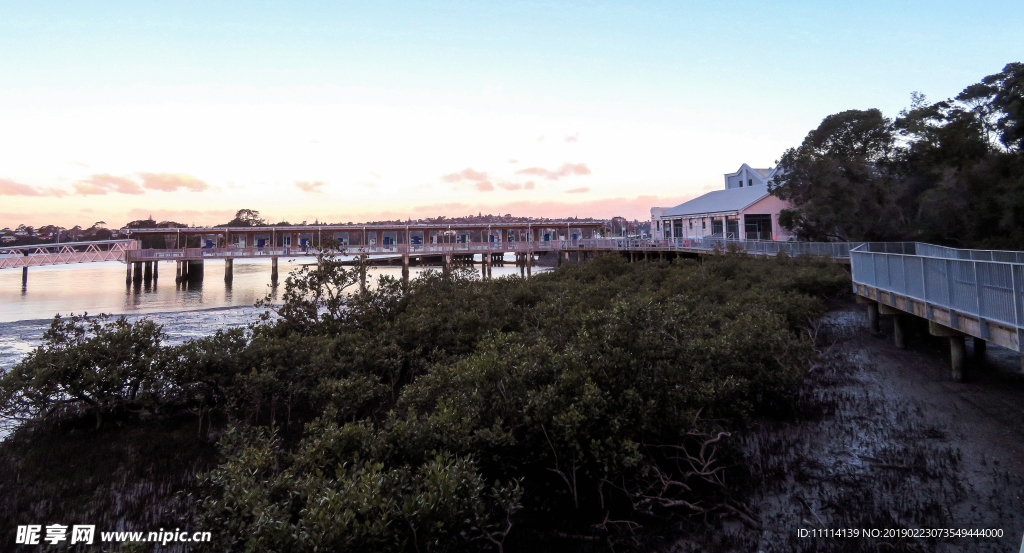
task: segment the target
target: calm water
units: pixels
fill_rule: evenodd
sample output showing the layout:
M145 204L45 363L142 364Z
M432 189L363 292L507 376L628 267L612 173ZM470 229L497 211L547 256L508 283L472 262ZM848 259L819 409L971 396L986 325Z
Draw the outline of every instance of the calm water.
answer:
M259 299L283 291L283 285L274 290L270 285L270 259L234 260L234 278L230 287L223 282L224 262L206 262L202 286L176 285L174 281L174 263L162 263L158 282L152 286L125 286L125 264L109 262L30 268L27 285L23 287L21 270L0 270L0 369L10 367L36 346L53 316L85 313L127 315L131 319L145 315L164 325L169 341L176 342L211 333L218 329L244 325L254 321L261 311L251 307ZM285 274L312 259L286 260L282 258L279 267L282 284ZM384 274L401 278L401 266L369 269L369 278ZM492 274L495 278L519 273L510 259L506 267L493 267ZM412 267L410 276L414 278L422 269Z

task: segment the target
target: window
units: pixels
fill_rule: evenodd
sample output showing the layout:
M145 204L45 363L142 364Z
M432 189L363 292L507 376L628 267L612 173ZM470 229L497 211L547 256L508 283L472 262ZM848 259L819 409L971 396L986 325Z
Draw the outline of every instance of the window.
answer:
M743 187L743 182L741 178L739 181L739 187Z
M753 181L754 180L750 179L748 181L748 186L752 186L753 185Z
M706 230L706 220L704 219L702 219L702 230Z
M692 229L693 229L693 221L691 218L689 221L689 228Z

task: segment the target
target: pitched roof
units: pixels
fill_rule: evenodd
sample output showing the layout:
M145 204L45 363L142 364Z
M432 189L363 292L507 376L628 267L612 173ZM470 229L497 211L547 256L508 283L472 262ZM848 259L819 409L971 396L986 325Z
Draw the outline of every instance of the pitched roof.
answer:
M666 210L662 213L662 217L691 215L737 211L747 207L769 195L768 187L763 185L750 187L736 188L713 191Z

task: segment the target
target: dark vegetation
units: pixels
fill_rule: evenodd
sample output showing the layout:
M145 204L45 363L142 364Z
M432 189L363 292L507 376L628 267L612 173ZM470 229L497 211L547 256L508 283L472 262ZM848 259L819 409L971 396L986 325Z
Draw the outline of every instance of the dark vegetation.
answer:
M39 520L127 521L129 529L152 523L212 530L219 550L282 551L343 550L506 550L650 548L726 519L757 527L756 515L745 506L749 477L736 435L757 417L791 417L799 383L818 357L804 328L823 311L822 299L845 293L849 275L828 260L801 258L758 259L729 254L668 264L634 263L610 256L529 279L475 280L469 272L428 272L407 286L383 276L376 286L358 293L357 274L328 256L288 277L283 304L252 328L222 332L178 346L164 346L153 323L56 318L44 344L0 380L3 417L27 419L0 450L0 518L23 524ZM113 507L111 496L147 498Z
M771 183L775 194L794 205L780 214L780 222L806 240L888 241L912 240L968 248L1024 249L1024 63L1009 63L1002 72L988 76L951 99L930 104L922 94L912 94L912 106L890 120L877 109L845 111L828 117L798 147L787 150L778 163L785 172Z

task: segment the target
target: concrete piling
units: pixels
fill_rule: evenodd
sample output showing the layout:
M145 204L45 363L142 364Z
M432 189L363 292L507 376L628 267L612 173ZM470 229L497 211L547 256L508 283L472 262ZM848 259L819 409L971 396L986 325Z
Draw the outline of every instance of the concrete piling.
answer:
M272 256L271 261L271 283L276 286L278 282L278 256Z
M949 336L951 359L951 375L953 379L959 382L968 382L968 376L965 367L965 361L966 353L964 336Z
M404 254L402 260L403 264L402 269L402 276L403 284L407 287L409 284L410 258L408 254Z
M233 280L233 259L229 258L225 260L224 279L226 283L231 283Z
M905 330L906 322L904 316L898 314L893 316L894 330L894 343L897 348L902 349L906 349Z

